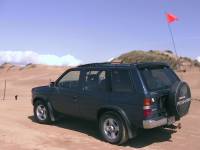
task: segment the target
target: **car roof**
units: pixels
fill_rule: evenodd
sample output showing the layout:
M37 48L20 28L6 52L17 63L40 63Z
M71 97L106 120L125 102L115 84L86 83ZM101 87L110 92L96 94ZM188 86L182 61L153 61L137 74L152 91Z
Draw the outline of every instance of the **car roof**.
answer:
M92 63L80 65L75 68L129 68L135 66L139 68L153 67L157 67L161 66L165 67L169 67L170 66L166 63L162 62L147 62L131 63L116 63L108 62L105 62L101 63Z

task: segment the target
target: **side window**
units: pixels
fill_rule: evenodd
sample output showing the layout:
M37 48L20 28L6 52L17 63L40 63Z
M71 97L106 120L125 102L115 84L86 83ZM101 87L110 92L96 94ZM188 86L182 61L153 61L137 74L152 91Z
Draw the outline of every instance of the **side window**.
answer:
M106 72L104 71L87 71L86 74L85 79L84 90L87 91L105 91L106 87Z
M132 92L132 86L130 76L130 74L128 70L113 70L112 73L112 91L115 92Z
M59 80L58 85L60 87L71 89L78 89L79 85L80 71L71 71L66 74Z

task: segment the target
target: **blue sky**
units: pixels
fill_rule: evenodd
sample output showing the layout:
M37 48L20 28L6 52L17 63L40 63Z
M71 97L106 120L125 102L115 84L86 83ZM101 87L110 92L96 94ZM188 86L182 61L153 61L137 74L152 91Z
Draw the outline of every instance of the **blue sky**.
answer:
M173 49L164 14L165 11L171 12L179 17L179 21L172 24L172 28L177 48L178 54L195 58L200 55L200 1L198 0L0 0L0 51L25 51L30 50L40 54L48 54L62 56L69 54L82 61L83 63L99 61L105 61L112 57L114 57L131 50L142 49L146 50L157 49Z

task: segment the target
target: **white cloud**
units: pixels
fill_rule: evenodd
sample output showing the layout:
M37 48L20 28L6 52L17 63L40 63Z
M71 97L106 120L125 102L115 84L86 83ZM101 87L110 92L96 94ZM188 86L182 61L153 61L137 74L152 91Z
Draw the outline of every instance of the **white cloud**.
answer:
M65 55L60 57L55 55L49 54L39 54L33 51L0 51L0 64L7 62L7 63L11 63L15 64L24 65L31 63L36 64L40 64L56 66L65 66L63 65L71 66L75 66L80 64L81 62L80 60L69 54Z
M198 59L197 60L200 62L200 56L196 58Z

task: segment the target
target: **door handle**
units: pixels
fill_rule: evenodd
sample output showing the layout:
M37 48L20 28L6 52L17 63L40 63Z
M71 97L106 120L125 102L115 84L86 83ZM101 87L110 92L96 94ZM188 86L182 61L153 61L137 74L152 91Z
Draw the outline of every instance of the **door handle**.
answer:
M78 101L78 96L73 96L73 101L76 102Z

